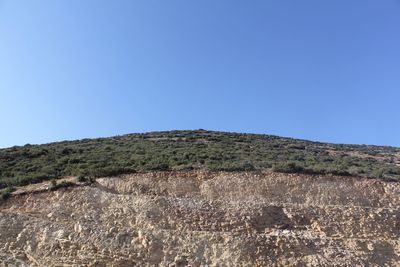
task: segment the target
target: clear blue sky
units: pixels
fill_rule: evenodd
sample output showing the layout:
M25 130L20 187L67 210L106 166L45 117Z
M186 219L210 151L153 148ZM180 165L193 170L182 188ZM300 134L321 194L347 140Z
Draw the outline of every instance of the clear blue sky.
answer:
M400 146L400 0L338 0L332 1L310 0L240 0L203 0L199 1L177 0L128 0L124 1L76 0L0 0L0 147L88 137L109 136L134 132L179 129L199 129L263 133L339 143L362 143Z

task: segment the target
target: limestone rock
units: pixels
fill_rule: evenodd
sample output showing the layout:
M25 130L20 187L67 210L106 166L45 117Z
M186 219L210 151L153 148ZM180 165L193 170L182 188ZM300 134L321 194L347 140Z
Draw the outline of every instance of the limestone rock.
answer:
M0 266L400 266L400 184L381 181L347 177L294 175L268 172L240 172L234 173L193 171L189 172L160 172L100 178L91 186L84 185L64 190L34 192L14 195L8 200L0 203Z

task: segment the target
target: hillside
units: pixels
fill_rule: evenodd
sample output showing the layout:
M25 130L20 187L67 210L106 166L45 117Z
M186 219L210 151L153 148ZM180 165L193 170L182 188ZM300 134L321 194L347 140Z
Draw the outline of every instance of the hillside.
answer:
M0 188L22 185L68 176L88 176L97 177L139 172L174 170L194 170L198 169L214 171L244 171L273 169L278 172L316 174L328 174L344 176L356 176L394 181L400 181L400 148L362 145L348 145L330 144L266 135L217 132L198 130L196 131L181 131L155 132L140 134L132 134L107 138L89 139L53 143L41 145L27 145L20 147L13 147L0 150Z
M200 130L133 134L108 138L92 139L15 147L0 150L0 267L19 266L227 266L399 266L400 260L400 166L400 149L391 147L329 144L265 135L213 132Z

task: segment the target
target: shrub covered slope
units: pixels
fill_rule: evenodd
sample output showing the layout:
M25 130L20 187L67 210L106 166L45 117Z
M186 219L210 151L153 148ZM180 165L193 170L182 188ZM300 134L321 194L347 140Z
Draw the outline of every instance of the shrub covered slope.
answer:
M271 168L276 171L283 172L297 172L316 174L352 175L390 180L400 181L400 148L359 145L342 145L321 143L267 135L217 132L198 130L196 131L181 131L155 132L140 134L132 134L107 138L87 139L76 141L68 141L39 145L27 145L20 147L13 147L0 150L0 188L33 183L69 175L100 176L105 176L142 171L199 169L233 171L258 170Z

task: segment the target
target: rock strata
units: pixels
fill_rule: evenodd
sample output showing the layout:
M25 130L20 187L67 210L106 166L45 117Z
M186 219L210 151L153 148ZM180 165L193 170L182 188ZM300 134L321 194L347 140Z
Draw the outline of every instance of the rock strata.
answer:
M0 204L0 266L400 266L400 184L381 181L347 177L298 175L267 172L243 172L233 173L194 171L190 172L160 172L100 178L92 185L67 188L56 191L40 191L14 195Z

